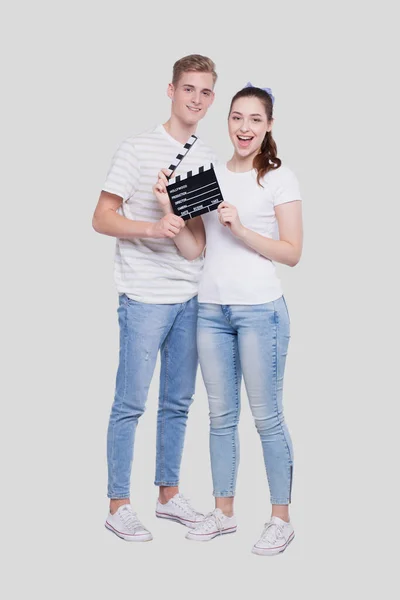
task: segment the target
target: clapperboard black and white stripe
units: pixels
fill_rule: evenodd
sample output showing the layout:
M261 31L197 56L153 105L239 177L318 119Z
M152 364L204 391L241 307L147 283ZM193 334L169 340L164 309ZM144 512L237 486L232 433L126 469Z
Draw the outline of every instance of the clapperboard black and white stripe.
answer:
M219 184L212 163L200 167L195 171L190 171L184 176L178 176L174 179L170 179L167 189L168 194L175 214L187 220L216 209L223 199Z
M171 176L175 170L176 170L180 163L198 139L197 136L193 135L190 138L183 147L181 153L178 154L175 159L173 163L169 166L169 170L173 171L172 172Z

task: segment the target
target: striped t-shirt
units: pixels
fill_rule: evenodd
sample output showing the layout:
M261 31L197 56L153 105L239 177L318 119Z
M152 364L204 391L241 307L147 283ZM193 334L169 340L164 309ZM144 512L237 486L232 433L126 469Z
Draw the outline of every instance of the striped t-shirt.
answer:
M202 256L190 262L182 256L172 238L137 238L132 240L116 239L116 246L114 274L118 292L140 302L155 304L168 304L184 302L197 295L203 260ZM154 129L124 140L116 151L104 185L102 190L122 197L123 201L118 213L130 219L139 221L156 222L164 216L152 189L157 180L158 172L163 168L168 168L184 145L168 134L161 124ZM211 149L198 139L175 171L175 175L182 175L189 171L211 162L215 162L215 157Z

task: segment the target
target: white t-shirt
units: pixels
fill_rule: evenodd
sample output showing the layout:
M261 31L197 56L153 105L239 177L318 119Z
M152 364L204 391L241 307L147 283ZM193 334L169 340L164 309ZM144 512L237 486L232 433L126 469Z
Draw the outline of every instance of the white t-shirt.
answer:
M138 238L132 240L116 239L116 246L114 274L118 292L127 294L133 300L153 304L168 304L184 302L195 296L198 291L198 282L202 271L203 257L189 261L182 256L172 239ZM164 215L152 190L161 168L168 168L184 145L168 134L161 124L151 130L123 141L115 153L104 185L102 190L123 197L123 202L118 212L129 219L141 221L156 222ZM175 171L176 175L182 175L203 165L215 161L215 155L199 138Z
M278 299L282 294L280 281L276 274L274 263L247 246L233 235L230 230L219 222L217 210L202 216L206 232L206 254L204 267L199 289L198 300L204 303L249 305L266 303ZM228 170L226 164L216 165L215 170L224 200L236 206L242 225L268 238L279 239L277 223L274 207L280 204L301 199L298 182L292 171L283 165L278 169L268 172L261 181L263 188L257 184L257 171L253 170L243 173L235 173Z

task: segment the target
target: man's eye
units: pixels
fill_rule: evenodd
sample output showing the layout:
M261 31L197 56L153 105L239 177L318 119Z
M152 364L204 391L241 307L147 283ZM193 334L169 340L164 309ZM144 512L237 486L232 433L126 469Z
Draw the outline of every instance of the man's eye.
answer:
M209 97L211 95L210 92L206 91L203 92L205 96Z

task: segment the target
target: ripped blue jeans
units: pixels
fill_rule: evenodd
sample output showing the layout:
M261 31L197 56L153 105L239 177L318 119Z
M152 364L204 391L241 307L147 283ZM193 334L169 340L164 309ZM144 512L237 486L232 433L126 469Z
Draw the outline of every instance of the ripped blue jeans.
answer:
M159 351L161 355L161 366L157 429L156 470L155 485L178 486L179 474L188 413L193 398L198 361L196 343L196 332L198 305L197 297L180 304L146 304L129 299L126 295L121 295L119 301L120 351L115 396L109 421L107 441L108 479L108 497L114 499L130 497L130 481L135 435L138 419L144 412L149 388Z
M240 393L242 374L256 428L260 436L270 491L271 503L285 505L291 502L293 459L292 442L284 420L282 400L284 370L290 334L289 317L284 297L274 301L257 305L224 305L199 303L198 330L198 350L201 369L208 396L210 413L210 450L214 492L215 497L230 497L235 495L236 480L239 461L239 448L238 425L240 410Z

